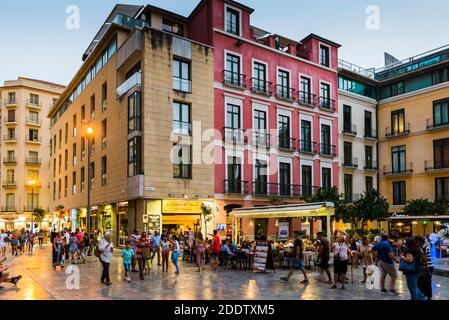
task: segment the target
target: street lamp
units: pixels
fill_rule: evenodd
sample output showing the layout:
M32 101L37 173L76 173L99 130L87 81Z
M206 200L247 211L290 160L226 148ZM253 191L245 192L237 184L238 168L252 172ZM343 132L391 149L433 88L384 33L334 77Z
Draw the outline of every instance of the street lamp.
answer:
M88 127L87 129L88 149L88 189L87 210L87 233L90 234L91 232L91 223L90 219L91 213L91 150L92 146L91 145L91 141L93 137L94 131L92 127Z
M34 197L34 188L37 184L37 181L33 179L30 179L28 183L28 184L31 188L32 192L32 196L31 209L32 210L31 215L31 232L34 233Z

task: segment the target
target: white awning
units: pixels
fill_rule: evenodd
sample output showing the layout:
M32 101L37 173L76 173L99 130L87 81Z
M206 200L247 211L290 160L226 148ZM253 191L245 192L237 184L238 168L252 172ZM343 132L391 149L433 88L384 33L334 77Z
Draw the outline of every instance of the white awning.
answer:
M330 202L322 203L311 203L295 205L274 206L264 207L242 208L234 209L229 215L233 218L284 218L307 217L318 217L333 216L335 215L334 204Z

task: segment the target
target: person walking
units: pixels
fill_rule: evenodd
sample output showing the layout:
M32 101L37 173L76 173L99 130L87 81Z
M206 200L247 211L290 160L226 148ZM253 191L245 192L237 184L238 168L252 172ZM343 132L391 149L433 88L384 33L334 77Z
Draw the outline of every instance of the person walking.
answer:
M142 234L138 240L136 242L136 247L137 249L136 254L139 271L139 274L140 280L144 280L144 275L146 267L146 261L148 257L148 255L150 244L147 238L147 236L146 232L142 232Z
M127 281L129 283L131 280L130 276L131 266L131 262L133 255L134 257L134 252L131 248L131 243L128 241L127 240L125 249L122 250L122 254L121 255L123 259L123 263L125 272L125 281Z
M343 235L340 235L336 243L334 243L332 250L333 254L334 274L334 280L333 284L332 289L336 289L338 280L341 277L342 289L345 290L346 278L347 269L350 256L351 258L351 253L350 246L347 240L347 236Z
M216 271L217 271L219 262L218 260L220 252L220 239L218 235L218 231L216 230L213 231L214 236L213 237L211 246L210 251L211 249L212 264L212 268Z
M9 240L9 238L7 233L2 229L0 232L0 255L3 257L7 256L6 255L6 249L7 243ZM6 240L7 238L8 240Z
M401 257L400 266L399 270L403 272L405 276L408 289L409 289L411 300L426 300L425 296L418 287L418 279L423 266L422 265L422 256L421 249L417 242L414 238L409 238L406 242L404 254Z
M378 264L381 274L380 282L381 288L381 293L387 293L385 286L386 275L390 276L390 288L389 292L394 294L398 294L395 288L395 283L398 276L394 262L399 263L398 259L393 253L393 249L391 245L388 240L388 234L383 233L381 237L381 241L376 244L373 249L377 254L379 259Z
M160 238L162 238L161 242L162 258L162 272L168 272L168 267L169 263L168 263L170 252L170 242L166 236L167 235L164 235Z
M136 272L140 272L136 269L137 261L137 246L136 244L139 239L140 239L139 230L135 229L133 232L133 234L129 236L129 239L131 246L132 251L133 249L134 255L132 258L131 266L132 268L131 272L138 273Z
M201 272L201 269L204 265L205 244L205 242L203 236L201 232L199 232L195 240L195 247L196 263L198 268L197 272Z
M33 252L35 241L35 235L33 231L30 231L27 236L27 240L28 252L29 254L33 254Z
M329 241L326 238L324 233L322 232L318 232L317 234L317 238L319 242L319 254L318 252L319 264L320 271L321 273L325 272L328 278L328 283L331 284L333 283L331 273L329 269L330 249Z
M293 268L296 269L300 270L303 274L305 279L300 282L302 284L308 284L309 282L306 271L305 270L303 262L303 243L301 239L300 233L299 231L295 231L295 237L296 237L293 248L294 248L293 254L290 258L289 265L289 269L287 277L282 277L281 280L285 281L289 281L290 278L293 274Z
M71 258L71 263L74 264L76 263L75 258L75 256L78 252L78 239L76 234L70 231L67 231L70 233L69 244L69 251Z
M109 274L110 263L112 262L113 252L113 244L111 239L111 235L110 231L106 231L102 239L100 241L98 245L98 250L100 254L99 258L103 268L101 279L101 283L108 285L108 286L112 284L110 280L110 272Z
M160 256L161 254L160 249L161 251L161 237L159 234L159 230L156 230L154 235L153 235L151 240L152 240L153 249L152 250L151 262L152 264L155 255L157 255L157 265L160 266L161 266Z
M176 270L175 274L179 274L179 267L178 262L180 254L180 245L178 239L179 238L175 235L173 235L172 238L172 250L171 259L176 269Z
M83 263L86 263L87 255L88 257L88 252L90 247L91 241L89 234L86 231L83 235L83 237L80 241L80 246L81 258L83 261Z
M40 229L37 234L38 241L39 247L42 247L43 243L44 235L44 233L42 229Z
M433 264L431 257L430 247L430 243L428 242L422 237L417 236L415 238L421 250L422 259L422 263L423 267L420 274L418 278L418 282L417 284L420 291L426 296L428 300L432 300L432 274L434 269Z
M11 245L12 255L17 257L19 248L20 243L19 238L19 234L17 230L14 230L11 235Z
M64 267L64 256L65 238L63 234L62 233L58 233L54 239L53 241L52 248L52 261L53 269L56 270L57 266L60 266L62 270Z
M358 254L361 258L361 262L363 270L363 275L364 279L360 282L364 284L367 282L367 276L368 278L367 272L367 268L371 265L373 264L372 251L372 247L369 243L369 242L368 238L364 237L362 241L362 243L358 250Z
M28 231L24 232L26 231L22 229L19 240L20 245L20 249L21 253L24 253L25 249L25 246L27 237L27 233Z
M64 247L65 255L65 259L68 260L69 258L69 251L70 237L70 233L67 228L64 228L64 233L65 243Z

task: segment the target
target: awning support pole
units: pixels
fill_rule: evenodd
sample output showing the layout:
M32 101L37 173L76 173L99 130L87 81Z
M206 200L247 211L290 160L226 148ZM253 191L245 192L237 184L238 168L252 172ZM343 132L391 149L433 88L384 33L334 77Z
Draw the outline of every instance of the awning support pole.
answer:
M330 218L330 209L326 204L327 216L327 222L326 220L327 226L327 238L330 243L331 241L331 231L330 227L331 229Z

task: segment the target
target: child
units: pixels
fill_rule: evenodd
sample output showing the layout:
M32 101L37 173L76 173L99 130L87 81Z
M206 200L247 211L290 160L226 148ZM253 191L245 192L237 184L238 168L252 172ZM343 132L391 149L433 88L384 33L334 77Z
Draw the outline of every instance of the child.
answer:
M170 248L170 242L164 234L161 238L162 238L161 244L162 254L162 272L168 272L168 263Z
M174 265L176 269L176 270L175 274L179 274L179 270L178 261L180 253L180 251L179 253L180 247L178 239L176 235L173 235L172 240L172 257L171 255L172 262Z
M131 260L135 253L134 252L131 248L131 244L128 240L126 243L126 248L122 250L123 266L124 264L125 274L125 281L127 281L129 283L131 280L129 276L129 274L131 266Z

